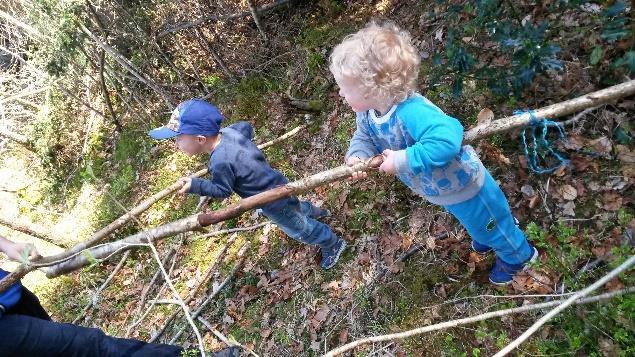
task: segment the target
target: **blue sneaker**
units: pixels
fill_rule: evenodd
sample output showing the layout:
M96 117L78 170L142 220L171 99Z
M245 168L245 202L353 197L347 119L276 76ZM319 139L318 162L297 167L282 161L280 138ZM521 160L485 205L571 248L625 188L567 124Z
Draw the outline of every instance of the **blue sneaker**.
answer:
M490 247L486 245L481 244L473 240L472 239L471 246L472 250L479 254L483 255L493 251L493 248Z
M492 284L499 285L507 285L512 282L513 276L517 273L521 271L526 269L529 263L534 262L538 258L539 254L536 248L532 247L533 251L532 257L524 263L520 264L509 264L503 261L497 257L495 264L491 271L489 275L489 280Z
M347 245L346 241L338 237L338 241L331 247L327 249L321 249L322 255L320 265L322 269L327 270L335 266Z

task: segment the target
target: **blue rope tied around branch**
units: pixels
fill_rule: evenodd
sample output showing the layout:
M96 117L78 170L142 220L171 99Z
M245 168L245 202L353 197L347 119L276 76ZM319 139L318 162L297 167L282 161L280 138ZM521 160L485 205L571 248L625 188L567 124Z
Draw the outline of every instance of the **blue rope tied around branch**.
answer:
M563 165L569 165L569 160L565 158L553 148L552 144L547 139L548 127L556 127L558 131L560 139L565 139L565 134L564 130L560 124L545 118L543 119L536 118L534 111L530 110L525 111L521 110L516 110L513 114L518 115L528 113L530 116L530 121L527 127L523 128L521 136L524 147L524 152L527 159L529 169L538 174L552 173ZM538 161L538 151L542 149L556 158L559 162L552 167L546 168L541 167ZM530 132L531 146L527 145L527 128Z

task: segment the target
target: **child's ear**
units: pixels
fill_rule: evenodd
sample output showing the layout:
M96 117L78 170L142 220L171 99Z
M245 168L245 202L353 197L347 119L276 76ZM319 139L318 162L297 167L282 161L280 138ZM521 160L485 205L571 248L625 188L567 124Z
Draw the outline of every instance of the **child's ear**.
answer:
M197 137L196 138L199 144L203 144L205 143L207 139L206 137L201 135L197 135Z

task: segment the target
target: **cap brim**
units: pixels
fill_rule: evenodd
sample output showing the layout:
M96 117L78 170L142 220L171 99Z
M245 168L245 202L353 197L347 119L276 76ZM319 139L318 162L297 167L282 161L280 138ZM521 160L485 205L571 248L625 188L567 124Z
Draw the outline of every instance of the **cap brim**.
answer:
M164 126L163 127L157 128L152 130L148 132L148 135L154 139L155 139L159 140L172 138L178 135L180 134Z

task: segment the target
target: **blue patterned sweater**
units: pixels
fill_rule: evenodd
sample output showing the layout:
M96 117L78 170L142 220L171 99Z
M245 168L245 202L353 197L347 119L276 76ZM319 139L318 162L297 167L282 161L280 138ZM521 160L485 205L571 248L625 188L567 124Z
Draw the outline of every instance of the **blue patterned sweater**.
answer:
M356 123L358 127L351 140L346 159L355 156L364 159L379 154L386 149L397 151L395 162L397 174L400 180L415 192L433 203L445 206L463 202L475 196L483 185L485 169L471 146L462 146L463 128L458 120L447 115L427 99L418 94L413 94L406 100L394 106L383 116L377 117L374 110L357 113Z

